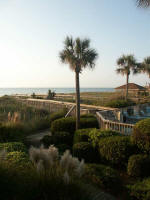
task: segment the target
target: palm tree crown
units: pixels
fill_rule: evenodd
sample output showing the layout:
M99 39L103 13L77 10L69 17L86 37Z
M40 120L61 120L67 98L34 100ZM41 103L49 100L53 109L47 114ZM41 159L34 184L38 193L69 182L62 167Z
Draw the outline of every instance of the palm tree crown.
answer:
M136 74L138 72L137 68L137 64L136 60L133 55L128 55L126 56L124 55L118 59L117 62L118 67L116 71L117 71L117 73L124 75L130 75L130 74L132 70L133 74Z
M146 57L148 58L145 58L142 64L142 70L140 71L142 71L148 75L150 79L150 57Z
M95 66L95 61L98 55L95 50L90 48L90 41L89 39L85 39L81 40L80 38L76 38L74 41L72 37L66 37L65 41L64 42L64 50L60 52L60 58L63 63L69 64L70 68L75 71L77 70L80 72L81 72L83 68L87 67L92 68Z
M138 6L141 7L149 7L150 5L150 0L137 0Z

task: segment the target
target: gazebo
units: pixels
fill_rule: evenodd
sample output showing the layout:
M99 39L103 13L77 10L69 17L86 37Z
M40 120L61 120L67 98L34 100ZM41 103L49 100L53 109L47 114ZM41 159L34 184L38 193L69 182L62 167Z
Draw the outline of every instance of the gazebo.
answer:
M134 83L128 83L128 92L134 94L136 96L138 96L140 94L145 94L146 90L148 89L144 87ZM123 92L123 94L126 90L126 84L121 86L120 86L114 89L118 92Z

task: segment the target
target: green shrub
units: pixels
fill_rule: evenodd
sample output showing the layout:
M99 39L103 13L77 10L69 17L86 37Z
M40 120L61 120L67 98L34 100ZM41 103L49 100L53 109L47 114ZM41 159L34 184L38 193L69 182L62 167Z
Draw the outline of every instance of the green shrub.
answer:
M4 149L8 152L18 151L22 152L26 152L27 150L24 144L20 142L11 142L9 143L0 143L0 150Z
M63 110L56 112L52 113L50 116L50 122L52 122L56 120L64 117L67 112L67 109L63 109Z
M12 164L23 165L27 165L25 164L29 163L29 156L24 152L15 151L13 152L9 152L7 155L6 159L8 162L8 164Z
M134 127L134 128L132 136L133 142L140 148L138 149L142 149L140 150L147 153L150 153L150 119L146 119L139 121Z
M135 177L141 177L150 176L150 156L146 155L138 154L137 155L133 155L129 158L128 165L127 169L128 175Z
M51 145L51 144L58 145L64 144L68 145L72 145L72 139L73 141L72 136L73 135L71 135L67 132L58 132L56 133L51 136L49 136L47 135L43 137L42 142L44 145L45 146L47 147Z
M104 105L107 107L118 108L126 107L131 106L136 104L130 100L131 101L127 100L129 101L123 100L112 100L112 101Z
M83 114L82 113L81 118L95 118L95 115L88 113L90 114Z
M143 181L139 181L133 185L129 185L128 187L129 191L131 197L133 197L133 199L140 200L149 200L150 198L150 178L146 178L148 179L144 179Z
M133 146L130 140L130 137L126 136L112 136L114 137L110 137L102 138L99 142L99 151L100 155L104 160L116 165L120 166L124 166L127 162L130 155L134 154L135 149L134 144Z
M77 129L79 130L75 131L73 144L74 143L75 145L75 143L84 142L88 142L89 138L89 133L94 129L90 128L86 128L88 129Z
M68 118L64 118L58 119L52 122L51 127L51 129L52 133L66 131L64 132L68 132L72 134L73 134L75 130L75 118L71 117L66 117Z
M59 132L63 131L68 132L73 134L75 130L76 125L76 121L75 118L71 117L66 117L68 118L62 118L54 121L51 125L51 129L52 133ZM86 128L98 128L98 123L96 118L94 117L90 117L92 118L81 118L80 121L80 127L81 129Z
M121 182L119 177L116 171L112 168L111 167L100 164L87 164L85 170L85 178L89 181L96 185L97 186L106 190L111 190L113 192L117 192L119 189Z
M70 145L64 144L58 144L60 145L56 145L56 146L58 149L60 153L61 154L65 152L66 150L70 150L71 153L71 149Z
M89 140L95 148L98 144L101 138L103 138L113 136L120 136L122 135L118 132L111 130L104 130L92 129L89 133Z
M84 162L88 162L90 163L95 162L95 163L99 162L99 156L97 150L94 148L93 147L90 143L86 142L79 142L81 143L77 143L73 145L73 154L74 156L79 158L80 160L83 159L86 161Z

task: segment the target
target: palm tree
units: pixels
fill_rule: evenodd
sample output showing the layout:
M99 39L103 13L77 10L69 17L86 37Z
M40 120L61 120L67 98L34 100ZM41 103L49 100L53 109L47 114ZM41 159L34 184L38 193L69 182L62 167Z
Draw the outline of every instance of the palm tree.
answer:
M141 7L149 7L150 5L150 0L137 0L138 6Z
M150 57L147 57L147 59L146 57L141 65L141 71L147 74L149 77L150 79Z
M95 62L98 55L96 51L94 49L90 48L90 40L88 39L83 39L83 40L79 38L74 39L71 37L69 37L67 36L64 42L64 49L60 52L60 56L61 62L69 65L70 69L74 71L75 72L76 90L76 129L78 129L80 124L80 92L79 79L79 75L82 71L83 69L87 67L92 68L95 66Z
M118 74L125 75L126 77L126 95L125 99L127 100L128 98L128 90L129 76L131 73L132 71L134 75L135 74L138 72L138 65L136 61L136 60L133 55L122 55L117 61L117 63L118 67L116 71Z

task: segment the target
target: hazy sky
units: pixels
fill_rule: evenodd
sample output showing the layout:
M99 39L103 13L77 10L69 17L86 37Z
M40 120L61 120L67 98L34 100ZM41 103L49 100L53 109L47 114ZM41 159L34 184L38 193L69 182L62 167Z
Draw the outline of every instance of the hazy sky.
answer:
M137 8L134 0L48 0L0 0L0 83L0 87L74 87L74 74L67 65L62 65L59 60L58 54L63 47L63 41L66 35L71 35L75 37L87 37L91 39L91 45L99 52L99 58L96 63L95 70L84 70L81 76L81 87L114 87L125 83L125 77L115 74L116 64L116 59L123 54L134 54L138 61L142 61L143 57L150 56L150 10ZM130 82L134 82L143 85L150 80L146 75L130 76Z

